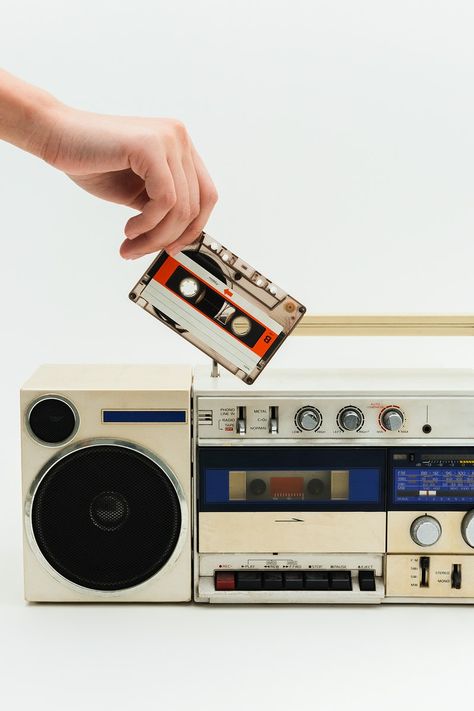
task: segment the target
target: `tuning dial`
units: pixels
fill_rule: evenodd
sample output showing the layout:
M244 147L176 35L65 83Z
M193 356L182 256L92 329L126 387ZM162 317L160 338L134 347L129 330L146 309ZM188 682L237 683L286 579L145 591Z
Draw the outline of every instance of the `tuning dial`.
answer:
M474 510L470 510L464 517L461 524L461 532L464 539L466 543L470 546L474 548Z
M355 431L359 429L362 425L364 420L363 416L360 410L352 407L347 407L340 412L338 416L338 420L339 426L343 429L347 431Z
M307 406L300 409L296 414L295 421L298 428L305 431L316 431L320 426L322 422L322 417L319 411L315 407Z
M400 430L403 425L404 421L404 417L401 411L397 408L388 408L382 413L381 422L385 429L391 431L395 431Z
M440 523L433 517L426 514L415 519L412 524L410 530L411 537L416 544L422 546L430 546L435 544L440 538L442 531Z

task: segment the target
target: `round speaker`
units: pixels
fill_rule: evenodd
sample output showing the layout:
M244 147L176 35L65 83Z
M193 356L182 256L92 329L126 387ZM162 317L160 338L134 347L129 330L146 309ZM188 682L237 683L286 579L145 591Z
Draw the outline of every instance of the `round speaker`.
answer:
M31 433L39 442L51 445L61 444L70 439L77 430L79 417L76 410L72 404L65 399L58 396L47 396L35 401L30 407L27 415L28 427Z
M160 572L175 554L179 554L187 527L187 511L181 486L169 468L152 454L133 444L106 440L95 440L72 447L51 461L38 476L31 489L27 510L30 539L53 570L72 584L99 591L116 591L139 585Z

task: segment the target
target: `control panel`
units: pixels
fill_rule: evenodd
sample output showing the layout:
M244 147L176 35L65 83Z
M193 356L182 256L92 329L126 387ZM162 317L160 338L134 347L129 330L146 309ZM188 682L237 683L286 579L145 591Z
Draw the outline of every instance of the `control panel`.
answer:
M198 401L198 439L275 439L279 438L300 440L311 439L420 438L424 439L458 437L474 438L474 398L433 399L409 398L348 398L338 397L306 398L250 396L233 396L223 397L199 396Z
M388 555L387 560L386 578L387 582L387 595L396 598L423 598L448 600L454 598L474 598L474 556L432 555Z
M229 555L209 554L201 557L201 576L199 580L199 594L212 602L264 602L268 601L284 603L294 601L312 603L323 602L336 597L335 601L351 603L363 602L378 603L382 601L384 592L382 555L346 555L333 556L298 554L287 556L275 554L269 557L239 554Z

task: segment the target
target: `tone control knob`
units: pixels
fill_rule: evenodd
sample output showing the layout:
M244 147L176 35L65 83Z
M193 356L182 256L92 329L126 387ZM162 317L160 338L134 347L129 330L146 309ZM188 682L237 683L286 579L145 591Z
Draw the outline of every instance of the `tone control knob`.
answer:
M464 517L461 524L461 532L464 539L466 543L470 546L474 548L474 510L470 510Z
M355 431L359 429L363 423L363 417L361 412L355 408L347 407L341 411L338 418L341 428L347 431Z
M387 430L392 431L397 431L401 429L403 425L404 421L404 417L402 413L399 409L395 408L389 408L382 413L382 417L381 419L383 427Z
M299 429L306 431L316 431L320 427L322 420L321 414L316 408L309 406L302 408L296 413L295 420Z
M411 537L416 544L422 546L430 546L435 544L440 538L442 531L440 523L433 517L426 514L415 519L412 524L410 530Z

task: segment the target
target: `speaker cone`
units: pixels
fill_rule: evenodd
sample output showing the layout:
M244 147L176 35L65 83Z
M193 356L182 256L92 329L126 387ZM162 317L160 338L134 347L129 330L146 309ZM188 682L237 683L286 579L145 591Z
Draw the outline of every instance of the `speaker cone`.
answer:
M131 445L113 443L78 446L54 462L39 479L31 505L31 527L35 542L46 560L61 576L78 585L95 590L112 591L133 587L152 577L164 567L176 549L182 527L182 514L180 500L173 475L154 457Z

